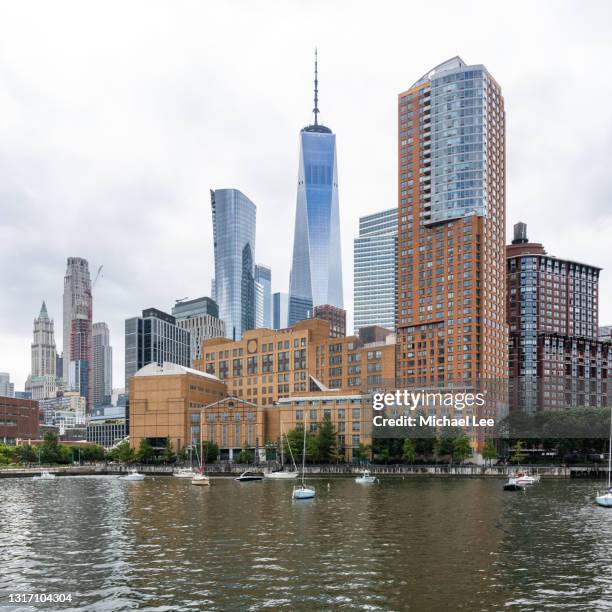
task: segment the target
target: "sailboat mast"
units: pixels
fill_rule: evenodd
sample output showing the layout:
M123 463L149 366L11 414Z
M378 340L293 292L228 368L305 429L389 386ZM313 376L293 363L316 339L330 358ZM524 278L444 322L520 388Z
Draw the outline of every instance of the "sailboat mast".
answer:
M612 405L610 408L610 439L608 442L608 489L610 489L610 479L612 475Z
M304 479L305 465L306 444L306 424L304 421L304 429L303 450L303 457L302 478L302 485L304 485L305 477Z

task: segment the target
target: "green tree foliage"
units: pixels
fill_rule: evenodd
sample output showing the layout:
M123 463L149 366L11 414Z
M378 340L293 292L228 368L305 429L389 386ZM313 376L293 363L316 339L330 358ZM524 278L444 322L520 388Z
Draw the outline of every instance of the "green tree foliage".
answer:
M461 434L460 436L454 439L453 444L453 453L452 451L453 458L461 463L466 459L472 455L472 450L469 439L465 434Z
M526 458L526 454L523 451L523 442L519 439L514 446L513 453L510 458L510 462L518 464L522 462Z
M252 453L248 446L249 445L245 443L240 452L238 458L238 463L251 463L253 458Z
M483 449L483 453L482 453L484 461L488 461L489 465L497 458L497 451L495 445L492 440L487 440Z
M337 440L337 433L332 422L331 418L328 413L319 425L316 437L318 456L319 461L326 462L332 461L335 456L338 447Z
M219 449L218 445L213 442L208 441L204 441L202 445L202 449L203 453L204 463L211 463L217 460L219 456Z
M152 461L155 457L155 452L151 444L148 439L144 438L140 442L139 448L136 456L138 460L143 463L147 463Z
M289 446L297 464L301 463L302 461L304 438L304 431L303 426L298 426L296 429L288 431L286 435L286 439L283 443L285 456L289 457ZM309 430L306 434L306 460L311 461L317 458L319 453L316 433Z
M408 464L412 464L416 461L417 455L412 439L405 439L403 445L403 450L402 457Z
M135 460L135 454L128 441L124 440L112 450L109 454L109 458L112 460L118 461L122 463L130 463Z
M452 459L454 450L454 445L455 437L444 435L436 440L434 448L434 454L438 459L442 459L446 457L450 457L452 463Z
M364 461L368 459L370 455L371 450L371 446L360 443L358 448L353 451L353 458L359 461Z
M173 450L170 438L168 436L166 439L165 446L162 452L161 457L162 461L166 463L174 463L176 460L176 455Z
M63 454L60 448L57 435L51 432L44 433L44 435L42 444L37 449L39 454L41 463L62 463L69 462L71 458L66 458L65 454Z
M31 463L35 463L38 459L37 454L33 446L25 444L15 447L15 457L17 461L24 464Z

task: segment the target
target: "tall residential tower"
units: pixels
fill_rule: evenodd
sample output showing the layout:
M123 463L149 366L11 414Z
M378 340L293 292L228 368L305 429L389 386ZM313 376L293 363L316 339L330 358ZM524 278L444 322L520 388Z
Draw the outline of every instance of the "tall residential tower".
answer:
M92 403L93 379L92 372L93 358L92 335L92 292L91 279L87 259L72 257L67 259L67 268L64 283L63 306L63 371L64 379L68 379L70 388L77 391L87 399L87 407L91 409Z
M288 325L312 316L313 306L325 304L343 308L343 295L336 146L336 138L330 129L318 122L318 82L317 61L315 56L315 67L314 124L304 127L300 133L300 153L292 265L290 279Z
M110 345L110 334L108 325L104 321L93 324L93 407L110 405L112 393L112 348Z
M398 223L397 218L397 207L365 216L359 219L359 237L354 240L354 329L356 333L360 328L374 325L395 331L396 285L396 256Z
M458 56L432 69L398 97L398 149L399 153L398 202L397 324L398 330L397 368L398 384L442 384L448 381L503 378L507 376L507 334L505 308L505 121L504 101L499 86L483 65L466 65Z

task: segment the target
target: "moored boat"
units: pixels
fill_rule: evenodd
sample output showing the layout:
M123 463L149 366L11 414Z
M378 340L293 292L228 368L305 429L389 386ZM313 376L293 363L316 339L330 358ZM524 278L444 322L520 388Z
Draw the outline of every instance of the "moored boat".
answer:
M173 472L173 477L180 478L192 478L196 476L198 474L191 468L179 468L179 469Z
M306 425L304 422L304 430L303 453L302 461L301 480L301 484L293 487L292 497L294 500L311 499L315 497L316 492L314 488L305 485L305 468L306 446Z
M245 482L258 481L263 480L264 476L260 473L248 471L244 471L239 477L235 478L235 480L241 482Z
M525 486L518 483L516 479L514 478L509 478L509 480L504 484L503 489L506 491L523 491L525 490Z
M595 502L602 507L612 507L612 481L611 483L612 475L612 407L611 405L610 424L609 446L608 451L608 467L607 490L604 492L600 492L595 498Z
M135 469L131 469L128 474L120 477L121 480L128 481L141 481L145 479L145 475L140 473Z
M361 475L355 478L355 482L359 484L373 484L378 481L377 477L372 475L370 471L365 470Z
M56 475L46 470L43 470L40 474L33 477L33 480L41 480L45 481L50 480L54 480L56 477Z

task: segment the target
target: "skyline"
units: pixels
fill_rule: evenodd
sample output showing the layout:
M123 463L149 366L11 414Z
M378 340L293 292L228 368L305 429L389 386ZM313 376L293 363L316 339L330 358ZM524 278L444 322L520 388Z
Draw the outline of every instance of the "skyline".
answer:
M600 325L612 323L612 258L605 240L612 218L605 210L611 185L605 174L612 123L606 106L612 87L593 57L604 57L612 44L604 39L610 8L594 4L588 16L568 10L570 3L529 7L530 14L546 15L552 33L542 34L538 19L521 20L521 10L508 10L505 32L480 32L479 20L467 21L460 37L452 33L453 27L440 25L439 44L423 47L418 31L409 43L389 33L401 29L386 18L395 11L409 16L445 14L450 23L467 15L453 6L405 10L393 2L372 16L357 2L353 14L342 17L347 26L341 33L335 28L345 3L330 5L329 23L321 23L298 4L278 5L274 17L293 13L286 32L278 33L273 22L244 37L249 56L220 45L225 69L219 72L213 51L219 36L212 26L206 42L198 37L201 20L189 23L194 11L218 21L230 21L255 9L221 7L215 16L205 8L173 13L171 22L164 25L165 12L156 4L142 17L152 32L138 32L141 46L128 53L137 12L129 7L114 47L109 49L103 39L113 11L100 11L100 30L50 32L35 23L30 40L18 24L28 17L26 7L2 7L0 77L6 82L0 108L8 121L0 125L0 154L5 170L0 176L0 250L7 276L0 306L0 371L8 371L20 391L30 368L31 323L44 299L57 330L61 329L62 278L67 257L84 257L93 271L103 264L105 271L94 292L93 322L107 321L115 349L114 378L117 387L123 378L123 332L125 319L151 306L170 312L176 298L208 296L213 273L212 236L208 190L227 187L242 190L258 206L258 263L272 267L272 292L288 292L295 199L295 173L299 149L296 134L311 117L312 55L315 43L319 49L322 122L333 126L338 138L338 175L342 187L341 224L345 304L352 329L352 248L360 216L397 206L396 106L398 93L407 89L422 73L458 54L469 63L483 63L503 86L508 122L508 184L506 242L510 241L513 224L522 220L553 255L602 267ZM351 42L351 35L369 20L374 31L384 23L374 45ZM287 40L282 58L270 51L279 41L262 42L266 28ZM583 96L575 95L588 83L594 93L585 115ZM167 24L168 38L157 42L154 35ZM493 8L480 5L487 17L498 13ZM575 41L570 53L561 42L570 38ZM88 227L100 228L100 235L82 231ZM83 52L76 58L72 51L76 42ZM513 46L520 30L522 48ZM334 51L334 43L346 50L346 55ZM196 83L189 69L203 77ZM287 238L276 230L287 226Z

